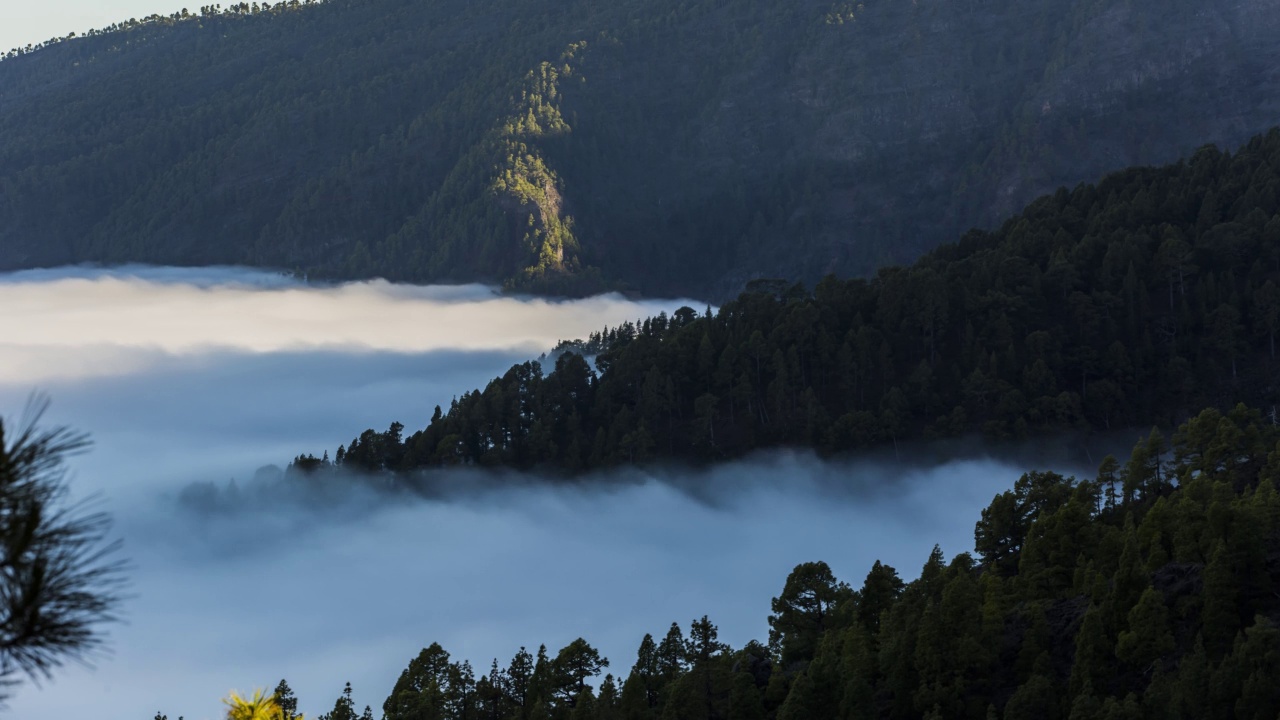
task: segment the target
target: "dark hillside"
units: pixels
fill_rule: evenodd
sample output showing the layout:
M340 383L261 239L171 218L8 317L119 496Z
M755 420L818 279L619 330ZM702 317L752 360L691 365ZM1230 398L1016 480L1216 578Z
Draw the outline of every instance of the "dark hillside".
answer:
M235 10L151 18L8 57L0 70L0 268L75 262L236 263L297 268L317 275L426 281L487 279L537 290L577 292L619 282L647 292L726 297L757 276L813 281L829 272L849 276L910 259L973 226L989 226L1041 193L1121 167L1171 161L1208 141L1235 145L1280 119L1280 13L1270 1L922 0L914 3L757 0L516 2L512 0L334 0L320 4L235 5Z
M1176 424L1204 407L1230 408L1242 401L1274 412L1280 389L1280 129L1230 154L1206 147L1182 164L1117 172L1098 183L1042 197L993 233L975 231L908 266L884 269L872 281L825 279L811 293L796 284L760 282L712 315L688 309L603 331L579 349L596 357L597 374L580 354L564 353L552 369L525 362L480 390L465 393L402 443L400 424L385 432L367 431L338 453L339 462L367 471L404 471L459 463L577 471L610 465L668 460L712 462L767 447L802 446L832 453L902 441L981 433L990 438L1020 440L1036 434Z

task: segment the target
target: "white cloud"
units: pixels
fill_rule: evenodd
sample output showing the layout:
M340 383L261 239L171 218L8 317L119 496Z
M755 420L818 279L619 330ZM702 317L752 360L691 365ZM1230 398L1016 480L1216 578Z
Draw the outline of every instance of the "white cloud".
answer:
M137 373L154 367L166 355L192 356L218 350L257 353L326 349L345 352L370 351L421 353L439 350L516 350L535 355L551 347L557 340L584 337L593 330L680 307L680 302L632 302L617 294L562 301L505 296L483 285L413 286L376 281L325 286L305 286L282 276L236 268L177 269L135 268L104 270L77 268L67 271L30 271L0 276L0 306L10 310L0 316L0 382L34 382Z
M907 468L886 460L828 465L803 454L772 454L694 474L670 471L653 478L632 471L582 483L552 486L515 478L451 477L446 497L432 501L315 494L316 502L260 501L241 513L201 515L174 501L193 482L246 485L258 466L285 463L297 452L331 450L363 429L399 420L411 429L424 425L433 408L561 339L681 303L632 303L617 297L558 303L498 297L484 288L414 288L376 283L314 289L254 272L144 270L131 277L78 270L0 279L0 307L23 309L0 319L0 410L12 417L33 384L46 389L55 401L49 418L91 432L97 448L76 461L76 491L103 493L135 568L126 622L111 629L112 656L93 670L67 667L41 688L22 686L10 706L15 717L151 718L157 710L192 720L219 717L225 692L291 681L309 717L328 710L348 679L359 703L379 708L399 673L420 649L435 640L482 671L495 655L504 665L521 645L555 650L581 634L608 655L614 675L626 675L642 636L708 614L734 646L766 635L769 602L796 563L823 558L843 578L857 585L876 558L913 577L936 541L950 554L970 548L977 511L1021 472L1010 464L979 458L925 462Z

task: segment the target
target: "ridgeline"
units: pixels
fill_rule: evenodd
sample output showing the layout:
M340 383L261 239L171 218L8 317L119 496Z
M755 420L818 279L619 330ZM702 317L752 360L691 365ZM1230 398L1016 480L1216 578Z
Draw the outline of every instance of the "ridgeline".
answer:
M1275 124L1280 107L1280 18L1271 0L1175 0L1121 3L1062 0L835 2L828 0L532 0L331 0L327 2L237 3L123 22L103 30L8 54L0 70L0 269L79 263L238 264L294 269L314 277L381 277L414 282L485 280L531 291L578 294L609 286L722 300L763 275L812 284L825 275L866 276L886 263L906 263L973 226L990 228L1038 195L1128 166L1169 162L1210 141L1232 147Z
M980 433L991 439L1024 439L1034 434L1175 425L1206 407L1231 408L1240 401L1273 412L1280 399L1280 357L1280 130L1273 130L1232 154L1208 146L1179 164L1117 172L1100 182L1042 197L993 233L974 231L907 267L884 269L872 281L825 279L810 293L800 285L760 282L712 315L686 309L601 332L581 347L595 356L595 368L579 352L563 352L550 373L534 361L517 365L484 389L466 392L406 439L398 422L382 433L370 429L337 451L336 464L362 472L404 471L460 464L573 473L625 463L719 461L771 446L804 446L826 454L900 442ZM306 455L295 460L297 470L321 470L327 463Z

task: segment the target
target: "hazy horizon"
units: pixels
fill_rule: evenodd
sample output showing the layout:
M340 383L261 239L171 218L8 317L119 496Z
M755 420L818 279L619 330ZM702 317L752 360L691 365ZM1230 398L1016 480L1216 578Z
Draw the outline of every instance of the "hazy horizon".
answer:
M92 29L100 29L131 18L139 19L154 14L169 15L184 8L198 13L199 4L183 4L169 0L41 0L40 2L10 3L0 16L5 22L0 22L0 55L16 48L42 43L56 37L64 37L72 32L82 34Z

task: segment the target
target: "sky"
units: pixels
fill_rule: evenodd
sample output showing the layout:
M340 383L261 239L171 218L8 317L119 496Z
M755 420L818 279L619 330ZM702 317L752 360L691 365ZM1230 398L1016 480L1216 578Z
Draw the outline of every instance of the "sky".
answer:
M449 474L430 498L384 495L354 483L320 487L275 481L263 466L283 466L298 453L331 451L367 427L422 427L433 407L550 348L557 340L684 305L681 301L631 302L615 295L562 303L501 296L485 286L417 287L375 282L308 288L280 275L233 268L186 270L135 267L108 271L77 268L0 275L0 307L24 309L0 315L0 416L15 418L34 388L54 402L46 420L90 432L95 449L74 461L73 494L96 497L113 516L131 569L123 622L109 628L108 649L91 667L67 666L48 682L21 685L9 705L14 717L150 718L158 711L195 720L220 717L220 697L288 679L309 718L331 709L345 682L351 681L357 705L379 708L407 661L433 641L480 670L544 643L552 653L582 635L612 661L608 671L625 677L642 637L708 614L732 646L767 637L769 603L796 564L824 559L839 577L857 586L877 558L914 578L935 542L950 556L971 549L973 523L994 494L1011 486L1025 466L977 454L902 465L885 456L827 464L803 453L770 453L696 473L676 469L619 471L566 484L513 475Z
M203 3L183 4L178 0L7 0L0 5L0 54L13 48L46 41L54 37L63 37L73 31L80 34L90 29L98 29L119 21L155 14L171 14L185 7L194 12L201 4L229 4L225 3Z

